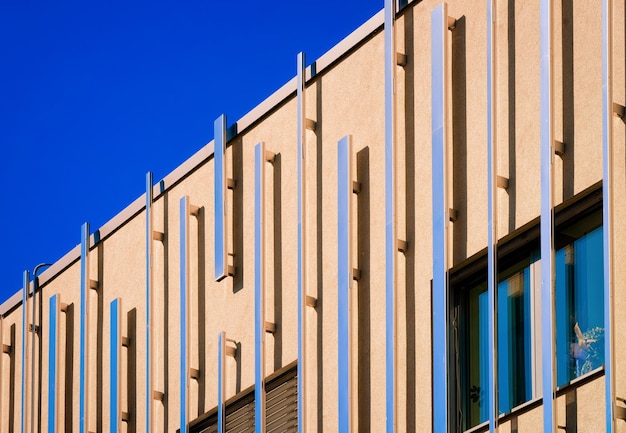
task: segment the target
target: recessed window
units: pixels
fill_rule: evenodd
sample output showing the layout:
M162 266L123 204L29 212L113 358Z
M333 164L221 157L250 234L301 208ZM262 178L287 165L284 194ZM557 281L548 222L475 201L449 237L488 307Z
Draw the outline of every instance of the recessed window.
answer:
M555 319L557 386L561 386L602 366L604 361L603 252L603 241L600 212L558 230L556 238L555 271ZM516 407L541 395L541 261L536 243L533 248L527 248L516 258L518 262L499 273L497 313L498 406L500 413L508 413ZM466 429L488 420L488 358L489 354L488 335L488 292L483 270L481 279L465 282L456 289L456 307L453 312L454 376L457 382L456 398L460 425ZM512 263L511 256L506 262Z

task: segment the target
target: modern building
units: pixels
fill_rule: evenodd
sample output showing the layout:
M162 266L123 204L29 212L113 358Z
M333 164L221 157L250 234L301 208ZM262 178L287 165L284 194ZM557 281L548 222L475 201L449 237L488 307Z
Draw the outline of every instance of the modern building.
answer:
M618 221L626 221L626 133L623 119L626 96L626 23L624 2L454 0L423 0L397 6L386 0L385 8L315 62L294 58L296 76L236 123L221 115L214 123L215 138L162 181L146 175L146 193L100 229L81 227L81 243L32 281L26 272L23 289L0 307L0 432L99 432L250 431L351 432L604 432L626 432L626 338L626 291L626 231Z

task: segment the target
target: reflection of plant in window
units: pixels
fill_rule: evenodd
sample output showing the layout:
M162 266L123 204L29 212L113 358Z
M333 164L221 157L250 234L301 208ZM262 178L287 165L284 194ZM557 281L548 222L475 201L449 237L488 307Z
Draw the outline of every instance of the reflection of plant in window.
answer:
M482 407L483 399L483 394L481 389L480 386L472 385L470 388L470 397L473 403L478 403L480 407L481 405Z
M603 347L602 341L604 337L604 329L600 327L596 327L589 329L583 333L580 328L577 322L574 327L574 331L576 338L576 342L571 343L570 355L571 355L576 377L580 376L589 372L598 366L602 364L604 354L599 352Z

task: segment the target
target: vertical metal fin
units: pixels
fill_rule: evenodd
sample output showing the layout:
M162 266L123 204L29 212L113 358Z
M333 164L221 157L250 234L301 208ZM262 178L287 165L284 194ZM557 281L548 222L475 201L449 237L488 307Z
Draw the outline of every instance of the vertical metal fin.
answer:
M218 384L217 388L218 394L218 426L217 433L225 433L225 367L225 346L226 340L224 330L218 334Z
M306 369L306 277L306 204L305 195L306 187L305 152L306 136L305 113L305 54L301 51L297 56L297 142L298 212L298 301L298 379L297 383L298 391L298 433L303 433L307 431L306 424L306 388L307 384Z
M188 333L189 325L189 265L189 197L183 196L180 200L180 433L188 433L189 419L188 403L189 397L189 337Z
M3 325L4 319L0 313L0 419L3 414L3 407L2 403L4 394L4 375L3 377L4 371L3 367L4 355L4 330Z
M49 323L48 359L48 433L56 433L58 426L58 397L59 399L58 386L59 339L60 299L60 295L56 294L50 297L49 304L49 312L50 310Z
M82 227L81 234L81 251L80 274L80 289L81 293L80 302L80 357L79 384L80 403L79 401L79 433L89 433L88 418L88 403L89 399L88 388L88 375L89 356L88 343L89 333L88 318L89 304L88 299L90 294L89 265L90 236L89 229L89 223L85 222Z
M498 406L497 391L498 387L497 334L497 298L498 294L497 263L497 248L498 206L497 193L498 181L496 135L496 88L495 84L496 52L496 31L495 0L487 0L487 123L488 167L488 305L488 345L489 349L488 362L488 381L489 385L488 394L489 433L498 432Z
M110 433L117 433L121 431L121 389L120 385L121 371L121 347L122 343L121 326L121 298L115 298L110 305Z
M227 268L226 237L225 205L227 184L226 179L225 152L227 137L226 115L223 114L215 120L214 125L214 225L215 230L214 238L215 281L220 281L228 275Z
M447 149L449 132L448 105L449 96L448 83L449 44L447 3L443 2L431 11L432 29L431 37L432 51L432 162L433 238L433 291L432 295L433 313L433 424L435 433L447 432L449 424L448 403L447 347L448 307L448 241L449 209L447 201Z
M352 237L352 205L353 183L352 150L351 136L347 135L338 142L338 279L338 433L349 433L352 429L352 361L351 305L353 276Z
M29 271L25 270L23 274L22 305L22 339L21 348L22 350L21 359L21 433L25 433L26 431L27 398L26 381L26 376L28 349L30 337L29 326L27 317L29 309L28 296L30 289L30 276Z
M154 347L153 343L154 337L152 327L154 297L152 284L153 250L153 214L152 210L153 206L153 173L149 171L146 175L146 335L146 391L145 395L146 401L146 433L150 433L152 429L153 399L153 388L154 384L153 375L153 353Z
M552 44L553 38L552 21L553 13L552 0L540 0L540 108L541 130L540 134L541 152L541 196L540 237L542 286L542 346L543 420L543 432L548 433L556 432L554 391L555 373L554 349L555 345L554 322L554 245L553 192L553 162L554 158L553 145L553 87Z
M265 272L265 232L264 221L265 199L265 146L263 141L255 145L255 241L254 245L255 251L255 275L254 279L255 289L255 433L265 433L265 315L265 284L264 280Z
M396 214L396 172L395 131L395 74L396 60L395 37L395 26L396 0L384 0L385 75L385 186L386 262L386 380L386 433L396 432L396 395L397 391L396 356L396 288L397 250L396 245L397 237Z
M603 217L604 309L605 345L604 359L605 383L606 431L610 433L614 431L616 414L615 405L615 378L614 369L615 365L614 342L614 325L613 314L614 306L613 302L614 290L613 266L614 262L613 245L614 233L613 186L614 182L612 165L613 159L613 30L613 0L603 0L602 7L602 69L603 129Z

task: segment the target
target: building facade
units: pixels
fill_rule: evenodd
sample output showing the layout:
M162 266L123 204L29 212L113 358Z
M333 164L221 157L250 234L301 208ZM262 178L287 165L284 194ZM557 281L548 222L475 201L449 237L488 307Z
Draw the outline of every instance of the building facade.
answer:
M184 431L417 432L537 432L626 432L626 349L622 347L626 309L625 232L618 222L626 220L625 46L625 6L609 0L586 2L468 0L396 2L386 0L384 9L312 64L298 54L295 77L236 123L221 115L214 124L215 139L158 183L147 173L146 193L100 229L81 227L81 243L33 280L25 273L24 288L0 307L0 431L87 432Z

